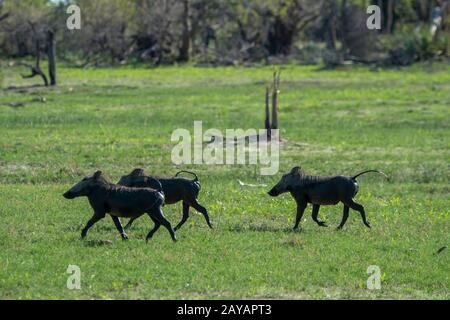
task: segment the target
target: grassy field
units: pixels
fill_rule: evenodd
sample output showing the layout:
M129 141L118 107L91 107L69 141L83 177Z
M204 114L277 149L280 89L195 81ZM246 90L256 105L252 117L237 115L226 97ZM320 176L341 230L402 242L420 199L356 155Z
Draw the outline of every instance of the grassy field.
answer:
M86 70L59 66L59 86L55 88L37 88L24 92L4 88L39 83L38 79L22 81L17 67L9 67L4 63L1 68L2 89L0 95L0 298L89 298L100 299L123 298L169 298L186 299L209 298L396 298L449 299L450 277L449 249L436 254L437 249L449 244L450 112L450 65L422 65L396 70L373 70L358 68L328 71L316 67L288 65L281 67L280 125L282 137L287 140L280 150L280 173L274 176L261 176L257 165L212 166L202 165L174 166L171 161L171 134L177 127L193 131L193 120L203 120L203 128L260 128L263 124L264 90L272 75L272 68L220 68L162 67L157 69L124 67ZM92 213L86 199L66 200L61 194L82 177L100 169L114 181L138 165L155 174L171 176L181 168L197 171L202 185L199 201L209 210L216 229L209 231L202 216L193 213L185 226L177 232L178 242L173 244L166 230L160 229L148 244L144 236L153 225L148 217L140 218L129 232L130 240L123 243L109 216L94 226L84 241L80 240L80 231ZM266 192L293 165L300 165L310 173L352 175L362 170L375 168L385 171L391 178L390 182L375 174L361 177L357 200L365 206L372 229L367 229L353 210L343 231L334 231L342 216L342 205L322 207L319 216L331 226L320 229L311 219L309 206L304 216L301 232L292 232L296 205L288 195L271 199ZM382 275L381 290L367 290L367 267L379 265ZM81 290L66 289L68 264L81 267ZM163 208L174 225L181 217L181 203ZM239 180L268 187L247 187L239 185ZM25 102L24 107L14 108L7 104Z

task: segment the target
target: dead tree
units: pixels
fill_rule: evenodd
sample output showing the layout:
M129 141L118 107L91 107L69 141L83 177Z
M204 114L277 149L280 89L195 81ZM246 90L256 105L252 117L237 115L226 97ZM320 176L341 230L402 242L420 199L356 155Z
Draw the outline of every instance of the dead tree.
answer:
M278 129L278 105L279 97L280 89L279 91L280 77L280 71L275 71L273 75L273 82L271 86L266 87L265 100L265 124L264 126L267 131L267 137L269 141L272 138L271 133L271 129ZM271 115L272 121L270 121L270 100L272 100L272 113Z
M265 96L265 121L264 126L266 130L266 134L248 135L241 139L234 141L234 143L243 143L241 142L249 143L252 141L264 141L268 142L273 139L277 139L281 141L279 133L272 136L271 129L278 129L278 99L280 91L279 89L280 81L280 70L274 72L273 77L273 81L272 85L266 87ZM225 138L221 136L216 136L212 135L210 141L206 142L208 144L215 143L219 141L224 141ZM270 98L272 98L272 123L270 120Z
M33 34L36 40L36 44L35 48L36 52L36 59L35 64L34 66L26 63L19 63L19 65L25 66L31 70L31 74L27 75L22 75L22 78L32 78L38 75L43 79L45 86L48 86L48 81L46 76L42 71L40 67L40 42L38 37L37 36L36 31L34 26L30 21L29 23L33 32Z
M269 87L266 87L265 104L265 128L269 133L271 128L270 121L270 112L269 108L270 98L270 91Z
M46 48L47 46L48 67L48 71L50 79L50 85L54 86L55 84L56 86L56 73L55 52L55 48L54 33L51 29L47 31L47 41Z
M31 65L26 63L19 63L19 65L25 66L31 70L31 74L27 75L22 75L22 78L32 78L38 75L43 79L45 86L48 86L49 84L47 77L40 67L40 57L41 53L40 38L33 23L29 22L36 44L35 51L36 60L35 61L35 65ZM48 72L50 80L50 85L56 85L56 78L55 45L54 34L53 30L49 29L46 34L46 52L48 60Z
M45 87L46 86L48 86L48 81L46 76L42 71L39 66L39 54L36 59L36 65L34 66L29 64L23 63L19 63L19 65L25 66L31 70L31 74L27 75L22 75L22 78L26 79L27 78L32 78L37 75L41 76L42 80L43 79Z
M272 118L271 129L278 129L278 105L279 87L280 75L280 71L275 71L273 75L272 97Z

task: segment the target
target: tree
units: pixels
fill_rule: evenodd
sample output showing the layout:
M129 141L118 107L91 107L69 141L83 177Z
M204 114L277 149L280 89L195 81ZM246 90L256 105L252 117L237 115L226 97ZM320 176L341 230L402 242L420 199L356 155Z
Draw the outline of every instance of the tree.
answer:
M189 60L191 44L191 34L190 11L190 4L189 0L183 0L182 21L182 26L181 45L179 55L179 61L187 61Z
M52 29L48 29L50 30L47 30L47 36L46 40L47 40L46 44L48 61L48 71L50 79L50 85L54 86L55 84L56 86L56 64L55 60L56 58L55 49L54 32Z
M291 1L280 1L278 6L274 9L268 8L266 15L272 18L267 37L266 47L269 53L273 55L286 55L290 54L294 40L295 35L299 34L308 24L316 19L320 16L320 9L322 5L322 1L289 0Z
M392 30L394 18L394 5L393 0L387 0L386 5L386 18L385 33L389 34L392 33Z
M156 65L167 62L174 62L180 55L180 42L178 40L180 36L177 22L182 15L181 12L182 7L179 1L173 0L141 0L136 3L136 8L133 20L136 21L134 28L135 32L131 35L136 46L135 51L140 60L151 60Z
M28 23L32 31L32 33L35 39L35 47L36 45L35 54L36 59L35 61L35 65L30 65L22 62L18 64L24 66L30 69L31 73L32 74L26 75L22 75L22 78L32 78L38 75L41 77L44 82L44 86L48 86L48 81L46 76L44 72L41 70L40 65L40 56L41 52L40 39L35 26L32 21L28 21Z

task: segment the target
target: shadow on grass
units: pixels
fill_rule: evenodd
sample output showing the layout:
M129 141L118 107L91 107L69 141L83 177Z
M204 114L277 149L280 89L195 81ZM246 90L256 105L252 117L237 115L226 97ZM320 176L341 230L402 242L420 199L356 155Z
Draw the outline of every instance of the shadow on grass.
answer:
M37 89L51 89L55 87L51 86L53 87L42 85L44 84L34 84L34 85L14 86L10 86L5 88L1 88L2 91L9 91L21 93L28 93L33 91Z
M108 245L112 245L113 243L113 241L109 240L102 240L96 239L98 240L83 240L84 245L90 247L98 247Z
M279 233L277 232L290 233L298 232L300 231L295 231L290 227L277 227L264 224L239 225L236 224L228 227L228 230L232 232L246 232L250 231L257 232L274 232Z

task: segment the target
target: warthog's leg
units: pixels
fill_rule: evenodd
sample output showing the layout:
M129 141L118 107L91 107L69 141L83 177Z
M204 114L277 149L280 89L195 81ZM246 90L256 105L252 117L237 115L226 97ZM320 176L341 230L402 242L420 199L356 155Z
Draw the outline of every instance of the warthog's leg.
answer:
M111 215L111 217L115 225L121 236L123 240L127 240L128 238L128 237L124 230L120 220L119 217Z
M146 242L147 241L152 238L153 234L158 230L161 225L161 223L157 220L154 218L149 214L150 217L154 223L154 227L148 234L146 238Z
M183 201L182 203L183 209L183 215L181 220L174 229L175 231L179 229L187 220L189 216L189 204Z
M173 241L177 241L176 236L171 224L165 217L160 206L155 206L157 207L152 208L150 212L149 213L150 216L154 218L160 222L160 224L164 226L169 232Z
M87 222L86 226L82 229L81 236L83 239L87 234L88 230L97 222L105 216L105 213L101 213L95 212L91 219Z
M369 223L366 219L365 211L363 206L362 205L355 202L353 201L355 200L351 199L347 201L344 203L354 210L358 211L360 214L363 222L368 228L372 228L371 227Z
M209 227L212 229L213 227L210 221L210 219L206 208L199 204L195 198L190 205L199 212L202 213Z
M313 221L315 221L318 225L323 227L327 227L326 223L318 219L318 215L320 207L320 205L314 204L313 203L312 213L312 217Z
M130 228L131 228L131 226L134 220L135 220L139 217L134 217L130 219L124 228L127 230Z
M343 213L342 219L341 222L337 228L338 230L343 228L343 227L346 222L349 215L349 208L348 206L344 204Z
M297 230L305 209L307 205L307 202L305 201L300 200L296 200L297 204L297 213L295 223L293 230Z

